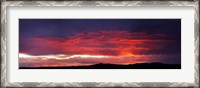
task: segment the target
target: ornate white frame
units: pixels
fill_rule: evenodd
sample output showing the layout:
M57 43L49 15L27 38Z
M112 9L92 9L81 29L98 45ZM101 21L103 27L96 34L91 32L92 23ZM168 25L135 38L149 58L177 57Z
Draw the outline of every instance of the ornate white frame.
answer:
M197 0L195 1L58 1L9 1L2 1L1 4L1 87L50 87L99 87L199 87L199 1ZM41 83L37 82L27 83L19 82L11 83L6 81L6 74L7 76L6 69L6 20L6 8L10 6L194 6L195 8L195 24L194 22L195 28L195 68L194 66L195 72L195 81L194 83L190 83L182 82L181 83L177 82L176 83L172 82L155 82L128 82L117 83L109 82L66 82L62 83L44 82Z

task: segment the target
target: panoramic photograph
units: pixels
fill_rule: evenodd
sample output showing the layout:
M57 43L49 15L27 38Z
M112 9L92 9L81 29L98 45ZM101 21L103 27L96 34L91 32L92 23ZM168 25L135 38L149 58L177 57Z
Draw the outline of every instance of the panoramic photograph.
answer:
M19 69L181 69L181 19L19 19L19 59L18 57L19 65Z

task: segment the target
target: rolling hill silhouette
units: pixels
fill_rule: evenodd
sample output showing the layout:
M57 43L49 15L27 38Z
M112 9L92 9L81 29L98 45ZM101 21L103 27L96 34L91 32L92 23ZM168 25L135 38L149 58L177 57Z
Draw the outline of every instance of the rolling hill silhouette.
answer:
M88 66L67 66L51 67L19 67L19 69L181 69L181 64L165 64L157 62L152 62L154 63L139 63L126 65L112 64L101 63Z

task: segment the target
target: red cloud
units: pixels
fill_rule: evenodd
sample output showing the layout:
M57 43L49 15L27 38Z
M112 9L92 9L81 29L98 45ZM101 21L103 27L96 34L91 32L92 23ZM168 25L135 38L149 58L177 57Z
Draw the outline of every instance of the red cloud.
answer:
M174 39L173 35L159 34L149 34L141 32L136 32L132 33L127 31L100 31L98 32L80 32L72 36L69 36L65 38L51 37L34 37L27 42L26 41L28 48L23 51L19 51L21 52L32 55L51 55L55 54L76 55L98 55L109 56L109 58L97 58L99 59L89 58L85 59L76 57L68 59L62 60L58 60L54 58L50 59L46 59L36 58L34 59L20 58L20 66L67 66L88 65L100 63L124 64L128 64L141 62L158 61L162 61L163 59L158 60L156 56L163 55L170 53L174 53L173 52L168 50L174 43L178 43L181 42ZM162 57L160 58L165 58L166 56Z
M68 37L64 39L65 38L51 37L36 37L32 38L30 42L27 42L28 47L29 46L27 50L23 51L20 52L22 52L35 55L46 54L61 54L59 53L71 55L78 54L100 55L122 56L127 54L128 55L132 54L134 55L143 54L143 51L146 52L150 50L161 50L167 45L173 42L175 40L170 39L169 40L170 36L165 34L147 34L142 32L136 33L138 32L131 33L127 31L101 31L97 32L82 32L78 33L73 36ZM151 53L154 54L160 54L158 53Z

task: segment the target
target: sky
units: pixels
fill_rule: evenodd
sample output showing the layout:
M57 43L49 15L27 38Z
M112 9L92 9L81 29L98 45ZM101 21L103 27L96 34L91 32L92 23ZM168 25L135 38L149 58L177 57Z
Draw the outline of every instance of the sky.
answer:
M32 67L55 66L83 66L96 64L101 63L118 64L129 65L127 64L144 63L159 62L169 64L181 64L181 19L19 19L19 67Z

